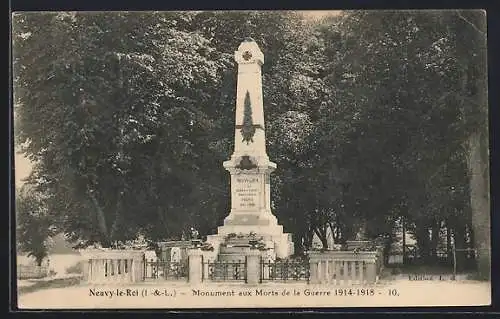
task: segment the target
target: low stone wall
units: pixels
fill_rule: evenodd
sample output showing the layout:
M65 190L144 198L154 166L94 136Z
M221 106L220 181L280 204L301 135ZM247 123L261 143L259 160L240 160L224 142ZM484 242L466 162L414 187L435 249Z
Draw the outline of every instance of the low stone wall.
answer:
M39 279L48 276L49 272L49 267L45 266L29 265L17 265L17 278L20 279Z
M139 282L144 280L144 260L145 254L143 251L131 250L82 250L81 253L84 259L83 276L84 280L89 283L124 283Z
M283 281L294 281L303 280L315 284L349 285L354 284L372 284L376 283L381 272L383 263L383 256L381 246L375 251L309 251L309 262L283 261L274 261L263 258L264 251L249 249L238 252L245 257L243 262L245 266L246 282L250 284L255 284L263 280L270 281L276 280ZM198 284L207 279L209 260L213 262L216 255L206 257L207 252L197 249L189 249L189 283ZM236 261L230 260L221 260L217 262L229 266ZM272 271L279 270L276 274Z

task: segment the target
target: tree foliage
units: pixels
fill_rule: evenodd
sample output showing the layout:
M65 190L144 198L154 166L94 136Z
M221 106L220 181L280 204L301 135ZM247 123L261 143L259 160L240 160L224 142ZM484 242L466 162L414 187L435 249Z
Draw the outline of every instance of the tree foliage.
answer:
M52 217L47 210L42 199L35 193L25 188L17 190L15 208L16 206L16 237L19 250L27 253L29 257L34 257L39 267L46 256L47 257L50 246L50 237L54 235L55 228L53 226Z

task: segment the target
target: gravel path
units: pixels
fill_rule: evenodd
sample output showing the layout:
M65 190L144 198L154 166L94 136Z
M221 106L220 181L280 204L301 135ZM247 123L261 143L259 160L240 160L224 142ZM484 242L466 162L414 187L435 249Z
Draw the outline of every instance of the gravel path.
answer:
M123 308L160 308L164 309L195 308L215 308L296 307L367 307L443 306L490 305L491 288L489 283L469 281L432 280L418 281L401 279L393 282L382 283L374 287L373 296L370 287L349 287L318 285L266 283L254 286L242 284L209 284L193 287L184 282L164 282L130 285L101 286L77 285L61 288L51 288L20 294L18 298L19 309L70 309Z

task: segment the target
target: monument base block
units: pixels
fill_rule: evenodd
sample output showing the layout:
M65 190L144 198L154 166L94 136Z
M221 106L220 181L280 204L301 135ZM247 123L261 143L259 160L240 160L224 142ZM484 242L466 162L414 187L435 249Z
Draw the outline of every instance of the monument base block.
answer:
M243 232L231 232L225 233L223 230L222 234L212 235L207 236L207 243L210 243L214 249L211 255L213 260L217 255L219 260L244 260L245 252L252 246L247 239L246 243L236 244L232 244L231 239L227 238L229 234L243 234ZM257 234L259 242L263 244L262 252L262 257L269 260L273 260L277 258L284 259L294 254L294 246L291 234L281 232L274 235ZM238 230L238 228L231 228L227 230ZM246 231L244 235L248 235L248 231Z

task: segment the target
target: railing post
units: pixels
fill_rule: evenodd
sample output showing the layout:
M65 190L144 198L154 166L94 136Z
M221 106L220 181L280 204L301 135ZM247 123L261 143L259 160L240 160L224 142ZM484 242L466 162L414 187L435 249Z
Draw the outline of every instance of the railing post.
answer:
M264 278L265 264L264 260L261 255L260 260L260 278L259 283L262 283Z
M203 281L204 277L204 265L203 254L201 258L202 275L201 281ZM189 272L190 266L189 259L188 257L186 264L187 263L187 280L189 283Z
M377 274L376 271L376 259L372 259L365 261L366 263L366 271L367 271L366 275L366 279L369 284L375 283Z
M91 273L92 260L90 259L85 259L83 270L83 281L87 281L86 282L90 281Z
M320 283L319 272L318 267L319 259L316 253L311 252L309 258L309 269L310 277L309 282L312 284L316 284Z
M247 252L246 259L246 275L247 283L250 284L258 284L261 277L260 266L260 251L257 249L251 249Z
M137 274L135 278L135 280L136 282L145 280L144 276L141 276L144 274L145 264L145 258L143 258L144 254L140 255L133 256L135 260L133 261L136 267Z
M202 281L202 267L203 269L202 260L202 253L201 249L198 248L188 249L188 254L189 272L188 279L190 284L200 284Z

